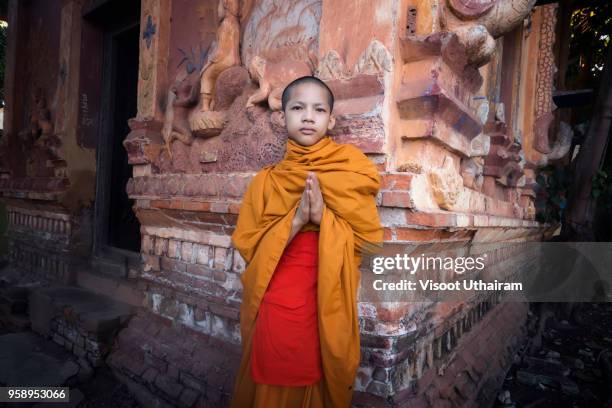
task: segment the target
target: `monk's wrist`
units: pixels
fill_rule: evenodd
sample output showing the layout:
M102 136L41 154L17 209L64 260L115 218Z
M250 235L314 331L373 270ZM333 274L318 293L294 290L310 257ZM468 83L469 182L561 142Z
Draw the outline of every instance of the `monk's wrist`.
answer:
M295 228L301 229L306 223L307 222L302 221L299 217L295 216L293 219L292 223L292 227Z

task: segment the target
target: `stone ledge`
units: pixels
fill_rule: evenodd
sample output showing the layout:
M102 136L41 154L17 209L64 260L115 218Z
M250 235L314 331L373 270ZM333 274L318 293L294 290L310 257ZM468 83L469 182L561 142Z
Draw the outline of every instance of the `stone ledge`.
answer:
M57 199L59 195L65 192L71 184L68 178L38 177L25 177L23 178L18 178L0 179L0 194L4 197L40 200L52 201Z
M419 229L425 227L450 228L470 228L493 227L528 228L546 228L550 225L541 223L537 221L483 214L471 214L440 211L416 211L398 208L381 208L381 222L384 227L413 227Z

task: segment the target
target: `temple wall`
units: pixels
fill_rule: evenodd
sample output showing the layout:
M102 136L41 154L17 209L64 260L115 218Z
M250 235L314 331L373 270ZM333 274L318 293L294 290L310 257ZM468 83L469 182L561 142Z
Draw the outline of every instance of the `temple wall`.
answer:
M496 277L505 278L526 266L508 248L508 242L539 241L547 226L535 221L535 176L537 169L563 151L568 136L548 134L551 117L555 4L533 8L534 0L401 0L367 1L293 0L279 3L271 0L141 0L138 111L123 142L134 173L126 187L141 225L141 264L131 277L143 295L143 307L121 334L108 363L144 402L153 395L180 406L223 406L228 403L240 353L239 310L244 261L230 243L242 197L252 176L262 167L282 159L287 135L277 121L282 88L297 76L313 74L326 81L336 95L334 140L358 146L379 167L382 183L377 199L386 242L466 252L475 242L493 244L489 256ZM491 403L491 391L499 384L523 332L526 304L492 297L417 306L398 302L385 303L365 286L360 289L361 364L355 384L354 406L393 406L410 402L418 406L483 406ZM35 266L55 280L74 281L70 267L47 267L52 253L66 253L66 260L88 250L75 251L77 237L90 234L86 202L96 198L88 187L95 177L95 129L100 107L93 52L79 41L95 44L100 38L87 22L79 22L80 2L65 1L61 10L40 10L44 2L32 2L31 9L52 16L46 48L58 50L57 40L63 44L59 55L41 54L54 62L16 76L12 100L26 100L31 75L44 77L56 133L61 141L60 157L43 177L33 178L18 166L1 174L0 190L9 204L14 263ZM10 112L10 139L23 129L29 104ZM27 65L27 55L16 51L13 42L8 71ZM12 1L11 16L27 21L33 17ZM529 63L542 54L547 63ZM37 239L53 245L31 244ZM361 275L371 273L364 264Z

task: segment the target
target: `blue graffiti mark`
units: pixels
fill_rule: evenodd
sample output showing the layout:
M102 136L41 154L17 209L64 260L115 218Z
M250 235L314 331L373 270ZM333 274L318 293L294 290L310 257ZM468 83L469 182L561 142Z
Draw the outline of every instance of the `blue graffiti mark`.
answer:
M467 115L463 114L462 114L458 120L452 126L454 130L459 131L463 128L464 125L468 118L467 119Z
M178 69L181 65L185 64L186 73L190 74L196 71L200 71L203 66L209 51L210 46L204 49L200 43L199 48L199 61L196 55L196 53L193 47L190 47L190 52L188 53L184 50L180 48L177 48L180 53L182 54L182 58L177 66Z
M146 42L147 46L147 49L149 49L151 45L152 38L155 34L156 32L156 28L155 24L153 24L151 15L150 14L147 18L147 23L144 31L143 32L143 38Z

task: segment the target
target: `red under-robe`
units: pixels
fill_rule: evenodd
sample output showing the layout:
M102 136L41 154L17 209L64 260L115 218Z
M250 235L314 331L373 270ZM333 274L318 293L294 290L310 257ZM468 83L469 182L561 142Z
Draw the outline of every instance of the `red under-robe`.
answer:
M322 370L318 328L317 305L318 241L319 231L301 231L296 234L284 251L269 284L259 308L252 341L251 364L251 375L255 383L285 386L302 386L314 384L322 378Z

